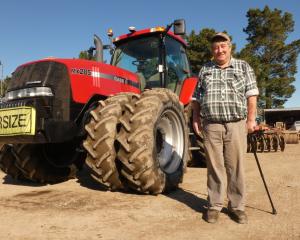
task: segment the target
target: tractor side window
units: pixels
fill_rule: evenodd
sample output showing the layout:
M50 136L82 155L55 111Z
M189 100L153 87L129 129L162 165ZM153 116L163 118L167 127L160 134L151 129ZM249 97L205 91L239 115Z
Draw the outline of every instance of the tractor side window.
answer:
M147 87L147 88L160 87L160 79L158 70L159 60L159 38L157 37L150 36L137 39L133 39L120 44L116 49L113 56L112 65L122 68L137 74L140 82L141 90Z
M189 75L189 66L187 58L185 49L181 43L174 39L168 36L166 38L166 55L167 77L167 88L172 90L172 91L176 92L180 91L180 86L183 80L187 78Z

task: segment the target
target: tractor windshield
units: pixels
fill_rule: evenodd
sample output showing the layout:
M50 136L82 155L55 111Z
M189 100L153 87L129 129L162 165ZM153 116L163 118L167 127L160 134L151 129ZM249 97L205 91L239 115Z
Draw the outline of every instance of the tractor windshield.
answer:
M112 60L112 65L125 69L137 74L139 78L142 91L147 84L147 87L160 87L160 78L158 70L159 60L159 47L160 41L158 36L148 36L150 37L145 37L128 41L121 44L116 47Z

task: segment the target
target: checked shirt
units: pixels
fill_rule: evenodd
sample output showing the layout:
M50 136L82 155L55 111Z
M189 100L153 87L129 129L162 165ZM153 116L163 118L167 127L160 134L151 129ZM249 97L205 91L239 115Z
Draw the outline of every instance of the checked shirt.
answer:
M247 118L247 97L251 96L258 95L258 90L256 82L256 78L253 70L248 63L242 60L231 58L229 66L225 68L221 68L213 62L208 63L202 67L199 73L199 81L193 96L200 104L200 114L203 119L214 122L229 122Z

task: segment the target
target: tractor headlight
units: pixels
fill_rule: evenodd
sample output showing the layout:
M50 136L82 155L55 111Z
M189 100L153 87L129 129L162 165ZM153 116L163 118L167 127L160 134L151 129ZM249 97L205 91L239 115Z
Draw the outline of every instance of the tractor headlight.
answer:
M26 88L18 90L11 91L7 92L5 96L5 100L12 100L22 98L34 97L43 96L53 96L53 94L51 88L47 87L33 87L31 88Z

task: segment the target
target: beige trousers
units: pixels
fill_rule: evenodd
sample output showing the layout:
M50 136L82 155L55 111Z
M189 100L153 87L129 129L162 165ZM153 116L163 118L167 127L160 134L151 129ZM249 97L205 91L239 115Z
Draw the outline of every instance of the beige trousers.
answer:
M240 210L244 211L245 203L245 183L244 162L244 158L246 151L246 145L247 129L245 120L234 122L220 124L218 123L210 123L204 120L203 125L204 144L207 158L207 178L208 196L209 208L218 210L220 211L223 206L226 184L226 180L225 176L227 176L227 189L228 207L234 210Z

